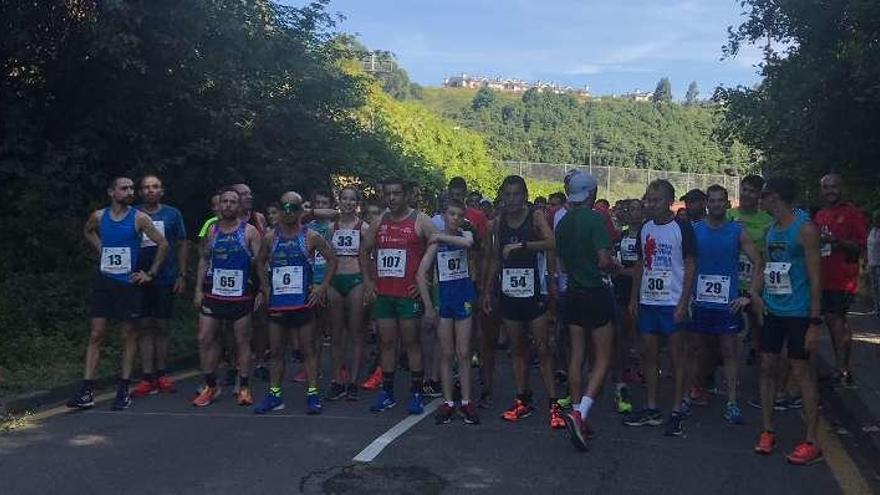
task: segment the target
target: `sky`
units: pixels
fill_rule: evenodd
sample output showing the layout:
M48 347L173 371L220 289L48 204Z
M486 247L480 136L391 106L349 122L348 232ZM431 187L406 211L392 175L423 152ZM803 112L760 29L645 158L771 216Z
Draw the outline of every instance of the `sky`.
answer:
M732 60L720 61L728 26L738 24L742 18L740 0L425 0L332 0L328 11L345 15L336 29L355 34L368 48L392 51L415 82L428 86L441 86L445 76L463 73L493 77L497 76L556 82L577 87L588 86L593 94L601 95L625 93L637 89L653 91L660 77L670 77L675 98L682 98L690 81L697 81L702 98L709 97L716 86L752 85L759 79L755 65L760 59L760 51L749 48ZM288 0L294 6L303 2Z

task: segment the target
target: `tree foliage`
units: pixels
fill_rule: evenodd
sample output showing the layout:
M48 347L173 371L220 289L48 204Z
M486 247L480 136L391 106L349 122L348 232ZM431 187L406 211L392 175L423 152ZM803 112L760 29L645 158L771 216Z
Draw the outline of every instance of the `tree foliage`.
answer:
M692 105L696 103L699 95L699 91L698 86L696 81L692 81L689 85L685 97L685 105Z
M731 29L725 56L736 57L744 45L755 44L764 47L764 58L760 68L763 79L756 87L719 88L714 97L727 107L726 118L720 130L723 136L738 138L759 150L764 168L770 172L806 178L814 185L816 176L832 168L850 175L864 198L876 201L875 185L880 177L876 163L880 160L880 56L877 39L880 34L880 3L868 0L845 0L830 2L785 0L745 0L746 18L741 25Z
M672 94L672 90L670 80L666 77L662 77L658 82L652 97L653 101L657 103L670 103L673 97Z

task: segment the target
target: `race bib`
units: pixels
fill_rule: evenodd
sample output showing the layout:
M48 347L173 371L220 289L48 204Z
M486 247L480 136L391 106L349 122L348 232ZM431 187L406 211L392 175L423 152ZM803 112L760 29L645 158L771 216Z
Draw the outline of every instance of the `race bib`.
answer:
M213 272L212 283L212 294L224 297L239 297L243 295L244 278L242 270L231 270L215 268Z
M438 274L438 278L440 282L464 279L469 277L469 270L467 254L463 248L458 250L437 252Z
M303 283L304 279L302 266L285 266L281 267L274 267L272 271L273 294L278 295L299 294L303 294Z
M156 246L157 244L147 237L146 234L142 233L141 248L152 247ZM161 233L164 238L165 235L165 226L164 221L160 220L154 220L152 222L156 229Z
M535 276L534 269L530 268L504 268L502 274L502 292L509 297L518 298L529 298L535 296L535 289L534 284Z
M671 271L646 271L644 277L641 288L641 301L659 304L674 304L678 302L673 300L671 290L671 283L672 275Z
M339 229L333 232L332 243L335 253L340 256L355 256L359 254L360 235L360 231L353 229Z
M709 275L699 274L697 282L697 290L696 301L701 302L727 304L729 303L730 282L730 277L719 275Z
M126 274L131 273L131 255L130 248L126 247L103 247L101 256L100 271L107 274Z
M625 237L621 240L619 253L620 257L620 261L625 262L634 262L638 261L638 254L636 250L636 239L629 237Z
M405 278L406 259L407 255L406 250L402 249L378 249L377 266L378 277L383 278Z
M792 287L790 274L791 264L786 262L767 262L764 272L765 285L768 294L779 295L787 295L792 294Z
M832 247L831 243L822 243L820 249L820 253L822 257L827 257L831 256L832 252Z
M326 259L325 259L319 251L316 251L314 257L313 262L315 267L322 267L326 265L327 263Z
M738 260L738 276L739 280L745 283L751 283L751 274L753 269L753 265L750 258L744 253L740 253Z

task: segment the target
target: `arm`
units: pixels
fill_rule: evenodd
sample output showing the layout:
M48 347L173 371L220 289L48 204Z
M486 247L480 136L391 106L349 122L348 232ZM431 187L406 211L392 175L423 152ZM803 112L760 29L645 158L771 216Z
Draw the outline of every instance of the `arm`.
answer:
M743 229L740 236L740 250L745 252L752 263L750 294L754 312L759 315L763 315L763 300L761 296L763 285L764 259L758 248L748 235L745 229Z
M677 323L684 322L687 317L689 304L692 297L695 279L696 265L696 256L686 256L684 263L684 275L682 293L675 312L675 319Z
M803 226L799 235L799 240L804 248L807 276L810 286L810 319L819 318L821 314L821 266L820 243L820 235L814 224L808 223ZM819 326L811 321L807 333L805 347L810 351L815 350L818 342L819 332Z
M639 299L641 288L641 281L644 269L644 261L640 254L639 259L631 269L632 277L631 295L629 309L631 315L634 319L637 314L637 310L639 303Z
M376 269L376 264L372 262L376 247L376 240L379 224L378 223L369 226L363 235L359 255L359 263L364 281L364 303L367 304L375 297L375 282L377 278Z
M253 225L247 224L245 231L245 237L249 250L253 255L251 261L251 269L257 271L259 277L259 274L261 267L259 259L259 254L262 248L262 237ZM254 303L254 312L264 303L263 296L264 290L261 284L261 289L256 295ZM259 278L260 281L262 285L263 278Z
M491 291L494 281L497 277L500 267L496 254L498 250L497 220L493 220L488 231L488 237L483 243L482 264L484 271L481 287L483 311L487 314L491 313Z
M189 241L185 238L180 240L177 250L177 255L179 271L178 278L174 286L174 293L179 294L185 290L185 279L188 261Z
M135 219L135 224L138 232L143 234L157 245L157 251L154 260L147 273L139 272L132 275L132 280L136 283L140 284L151 281L157 276L158 272L168 253L169 246L164 236L156 229L148 215L138 212Z
M209 231L207 235L202 240L199 251L199 258L196 276L196 283L194 291L194 305L197 310L202 306L204 283L209 259L210 247L213 240L213 232Z
M100 256L101 250L101 241L98 233L98 229L100 220L100 216L103 210L97 210L89 216L84 226L83 233L86 240L95 250Z
M309 299L309 305L313 306L319 303L323 303L325 296L338 265L338 259L328 243L321 235L313 231L309 231L309 244L310 250L319 252L327 263L325 275L321 284L312 289Z
M430 295L429 281L428 278L431 275L437 250L436 244L430 244L426 250L425 254L421 260L416 277L419 291L425 310L425 318L429 320L433 320L435 316L433 304Z
M339 210L331 209L322 209L306 208L303 215L302 222L304 224L316 219L325 220L334 220L338 218L340 214Z
M452 235L446 234L441 232L437 232L432 235L428 241L432 244L441 242L459 247L470 248L474 245L473 235L468 231L464 231L462 236Z
M257 271L263 296L267 304L270 300L271 290L268 267L270 246L274 245L275 234L274 230L267 233L267 235L263 238L257 258Z

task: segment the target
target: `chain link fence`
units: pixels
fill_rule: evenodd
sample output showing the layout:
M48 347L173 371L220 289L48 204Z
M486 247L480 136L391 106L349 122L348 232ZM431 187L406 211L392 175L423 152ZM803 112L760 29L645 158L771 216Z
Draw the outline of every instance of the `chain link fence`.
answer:
M599 183L598 197L608 199L612 204L617 200L642 197L648 184L658 178L667 179L675 188L677 197L681 196L691 189L696 188L704 190L715 183L727 188L731 203L738 204L739 185L740 177L731 175L665 171L659 170L577 164L558 164L517 161L503 161L502 166L510 173L519 175L528 180L558 184L558 190L562 190L562 186L565 175L570 171L576 169L589 173L595 177Z

